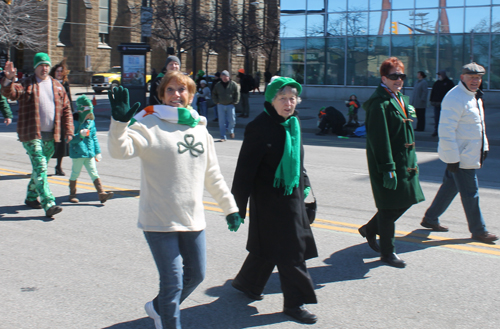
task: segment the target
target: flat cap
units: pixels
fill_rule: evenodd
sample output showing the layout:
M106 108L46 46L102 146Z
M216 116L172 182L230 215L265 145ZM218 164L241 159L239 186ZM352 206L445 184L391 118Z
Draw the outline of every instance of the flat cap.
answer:
M473 74L484 75L485 73L485 69L483 66L479 65L474 62L467 64L462 67L462 74Z

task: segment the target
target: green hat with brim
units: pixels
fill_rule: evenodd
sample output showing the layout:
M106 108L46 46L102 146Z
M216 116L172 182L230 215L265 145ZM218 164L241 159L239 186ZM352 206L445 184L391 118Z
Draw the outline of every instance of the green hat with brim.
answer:
M275 78L267 87L266 91L265 92L265 100L271 104L278 91L282 88L286 86L290 86L297 89L298 95L300 95L302 91L302 86L297 82L294 79L286 77L278 77L280 78Z
M34 68L35 68L41 64L46 64L52 67L50 58L48 54L39 52L41 53L37 53L34 57Z

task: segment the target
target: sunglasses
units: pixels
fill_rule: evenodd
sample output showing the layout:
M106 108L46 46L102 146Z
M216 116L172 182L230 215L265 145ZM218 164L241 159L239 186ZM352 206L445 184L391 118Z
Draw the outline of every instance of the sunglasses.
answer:
M398 74L392 73L394 74L390 74L386 76L388 79L393 80L398 80L399 78L404 81L406 78L406 74Z

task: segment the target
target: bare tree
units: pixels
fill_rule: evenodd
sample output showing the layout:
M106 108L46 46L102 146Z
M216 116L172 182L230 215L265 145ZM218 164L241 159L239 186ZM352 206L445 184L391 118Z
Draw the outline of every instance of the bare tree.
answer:
M47 45L46 41L47 31L47 24L42 18L47 9L45 4L35 0L16 0L9 5L0 1L0 44L9 50L12 48L21 49L30 49L34 51L38 51L44 49ZM8 55L10 59L10 50Z

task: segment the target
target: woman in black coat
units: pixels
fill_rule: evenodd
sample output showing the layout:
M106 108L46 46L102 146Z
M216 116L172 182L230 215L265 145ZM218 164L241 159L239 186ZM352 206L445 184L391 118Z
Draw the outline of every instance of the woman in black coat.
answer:
M53 67L52 68L49 74L55 79L59 81L64 87L70 102L71 110L74 114L74 106L71 97L70 87L69 83L68 78L69 71L66 65L66 60L64 59L63 61ZM55 143L54 153L51 158L57 158L57 163L55 169L55 174L59 176L65 176L65 173L62 169L62 158L69 155L69 150L68 145L62 138L60 142ZM60 134L64 134L63 130Z
M291 78L279 77L272 81L265 93L265 110L247 125L243 142L240 152L233 182L232 192L239 208L241 217L245 218L247 202L250 197L250 222L247 246L249 254L232 285L252 299L259 300L263 298L262 292L275 266L277 265L284 297L284 313L291 316L304 323L314 323L318 318L303 306L307 303L317 303L313 283L306 267L306 260L317 256L317 250L306 212L304 201L304 189L308 186L303 165L304 152L301 141L300 123L294 114L295 107L300 101L301 85Z

